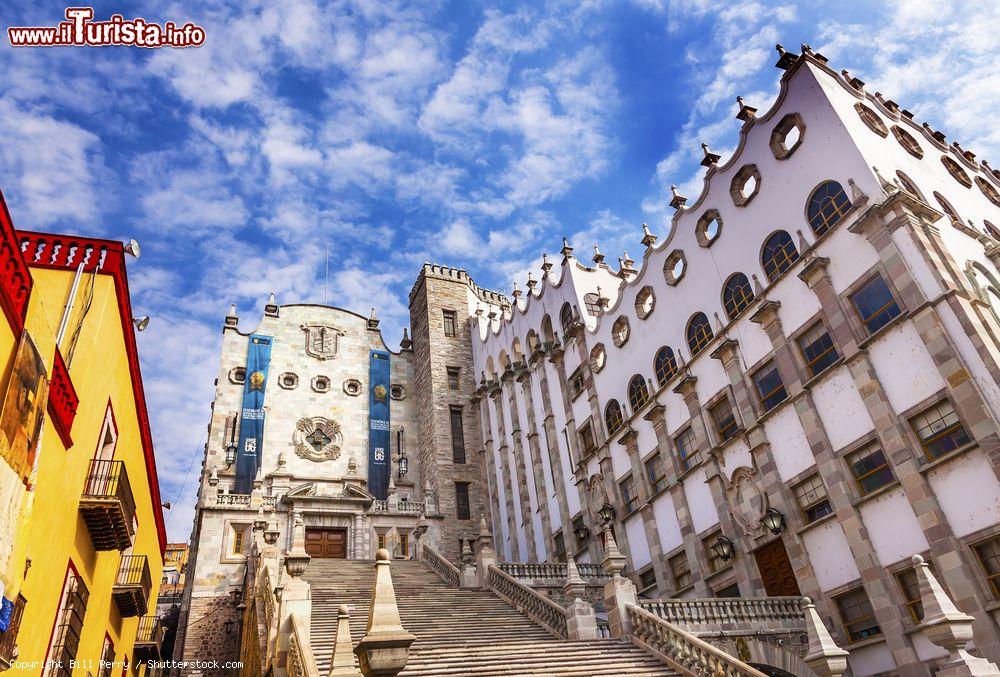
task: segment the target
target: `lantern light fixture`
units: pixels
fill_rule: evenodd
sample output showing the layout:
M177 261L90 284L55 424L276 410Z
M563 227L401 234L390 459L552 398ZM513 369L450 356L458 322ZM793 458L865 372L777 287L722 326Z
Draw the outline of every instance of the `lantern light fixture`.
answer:
M785 529L785 516L780 511L773 507L769 507L765 513L761 521L764 526L774 535L778 535Z
M727 562L732 559L735 553L735 547L733 541L725 536L720 534L714 543L710 547L713 554L718 557L724 562Z
M235 444L231 443L225 447L225 460L227 467L231 466L236 462L237 449Z
M584 523L580 523L573 529L573 533L576 538L578 542L585 542L590 535L590 531Z
M613 521L615 517L615 510L613 506L606 502L599 510L598 513L604 524L606 526L610 525Z

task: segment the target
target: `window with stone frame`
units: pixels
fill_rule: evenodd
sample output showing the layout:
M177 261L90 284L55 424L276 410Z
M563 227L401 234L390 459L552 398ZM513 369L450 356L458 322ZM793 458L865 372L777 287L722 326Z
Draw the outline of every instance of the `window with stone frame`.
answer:
M697 355L714 337L713 331L705 313L701 312L696 312L689 320L686 331L687 340L692 356Z
M899 144L911 155L919 159L923 157L924 152L918 141L910 134L899 126L894 124L891 130Z
M970 189L972 185L972 180L962 167L954 160L946 155L944 155L940 158L942 163L955 180L965 187Z
M648 482L650 487L650 491L654 494L664 489L667 484L667 479L660 453L656 452L644 461L644 466Z
M793 493L803 518L804 523L809 524L833 512L824 484L818 474L813 474L792 488Z
M641 319L647 318L652 312L655 306L655 295L652 287L647 285L637 293L634 305L637 316Z
M445 309L443 311L443 329L445 337L456 337L457 333L457 318L456 311Z
M709 407L709 413L714 425L720 444L727 442L736 436L739 432L740 428L730 401L728 395L724 395L719 401Z
M72 677L71 661L75 661L79 647L89 596L89 590L82 579L73 568L69 566L55 619L55 625L44 674L47 676Z
M976 177L975 182L987 199L995 205L1000 206L1000 192L991 184L985 179L981 177Z
M613 399L607 403L605 410L605 421L607 426L608 434L612 435L618 431L623 426L624 422L623 414L620 405L617 400Z
M713 590L713 596L717 598L740 598L741 595L738 583L734 582L730 584L715 590Z
M715 532L702 540L702 546L706 554L707 559L710 572L715 572L724 568L730 564L731 560L727 561L723 560L720 555L716 553L712 547L718 540L722 532Z
M678 367L674 351L668 346L663 346L657 352L654 357L654 372L658 386L662 387L674 377L678 371Z
M846 455L845 458L861 495L866 495L895 481L894 473L885 456L880 444L876 441Z
M456 508L456 518L462 520L467 520L471 519L471 513L469 491L469 482L455 482Z
M114 644L109 636L105 635L101 658L98 667L97 677L111 677L114 664L115 653Z
M595 293L588 293L584 295L583 299L586 311L591 315L595 317L599 316L603 310L600 300L600 297Z
M639 592L644 592L650 590L656 586L655 570L650 566L638 573L639 583Z
M914 624L918 624L923 620L924 612L916 573L914 567L908 566L898 572L894 576L901 590L904 600L904 604L910 617ZM927 563L932 573L937 577L936 570L933 562L928 560Z
M638 494L636 490L634 478L630 475L619 482L619 487L622 497L623 504L626 514L630 514L638 508L639 498Z
M589 420L578 428L578 433L580 444L584 454L590 453L596 449L596 441L591 423Z
M840 358L839 354L824 323L819 321L799 336L797 342L807 369L811 376L817 376L828 368Z
M643 407L649 400L649 393L645 378L640 374L635 374L630 380L628 386L628 396L630 406L633 412L637 411Z
M566 550L565 539L562 531L557 531L553 536L555 553L557 561L562 562L566 561Z
M688 470L698 463L698 451L692 427L689 426L675 436L674 441L675 446L680 467L684 471Z
M856 102L855 108L864 123L873 131L880 136L884 137L888 137L888 128L876 112L861 102Z
M463 412L462 407L453 405L450 408L450 417L453 455L453 463L460 464L466 463L466 453L464 437Z
M823 235L841 220L851 209L851 202L840 183L831 180L823 183L815 189L809 200L807 208L807 215L810 226L817 237Z
M972 548L986 577L992 597L1000 601L1000 536L995 536L987 540L974 544Z
M692 578L689 564L686 552L682 551L667 559L673 581L675 593L689 587L692 583Z
M972 440L964 425L956 412L950 400L944 399L910 418L910 424L920 440L923 451L928 460L934 460L954 450L969 444Z
M762 407L765 412L769 411L782 402L787 398L787 393L782 380L775 361L770 360L753 374L752 378Z
M569 302L565 302L561 308L559 316L560 318L560 323L564 334L568 333L572 327L574 322L573 311L572 307Z
M447 369L448 386L449 390L460 390L460 377L461 371L460 367L448 366Z
M582 395L585 390L586 383L583 370L583 365L580 366L570 376L567 380L569 386L570 396L573 400Z
M761 254L761 265L769 282L773 282L794 264L799 259L799 254L791 237L785 230L779 230L771 235L765 242Z
M964 222L961 216L949 201L936 191L933 194L935 198L942 210L948 218L952 225L961 226Z
M399 555L405 558L409 556L409 533L405 531L399 531Z
M834 598L840 617L845 636L852 642L860 641L883 634L875 617L873 608L863 587L858 587Z
M244 553L247 547L247 536L250 528L250 524L242 524L234 523L230 525L230 541L228 551L229 558L238 557Z
M723 305L728 318L733 321L754 301L754 293L750 282L745 274L738 272L732 275L726 280L723 290Z
M860 322L869 335L876 332L901 314L901 310L887 284L880 273L876 274L850 296L850 300Z

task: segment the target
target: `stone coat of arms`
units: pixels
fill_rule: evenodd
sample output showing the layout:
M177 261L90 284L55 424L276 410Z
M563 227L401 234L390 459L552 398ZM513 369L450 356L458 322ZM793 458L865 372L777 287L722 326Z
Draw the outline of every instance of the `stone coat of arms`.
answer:
M305 351L308 355L320 360L334 359L337 355L339 347L339 338L344 335L344 332L330 325L306 323L300 326L306 333Z

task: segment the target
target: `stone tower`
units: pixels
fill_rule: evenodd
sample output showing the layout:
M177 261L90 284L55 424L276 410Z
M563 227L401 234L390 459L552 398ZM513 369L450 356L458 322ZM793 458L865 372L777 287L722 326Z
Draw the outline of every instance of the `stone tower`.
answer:
M440 512L445 518L441 524L439 549L449 560L458 561L461 553L461 538L473 537L477 534L480 514L488 514L488 503L481 456L483 447L478 411L471 401L478 383L473 363L471 331L479 325L469 322L477 311L488 312L510 304L504 296L477 286L464 270L425 263L409 295L410 321L413 334L414 393L424 412L417 424L419 462L428 481L424 488L437 496Z

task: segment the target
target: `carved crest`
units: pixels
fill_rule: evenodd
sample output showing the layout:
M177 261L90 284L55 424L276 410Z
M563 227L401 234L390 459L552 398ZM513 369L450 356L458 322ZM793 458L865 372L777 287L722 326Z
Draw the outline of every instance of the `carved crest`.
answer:
M598 473L591 476L586 483L586 489L589 506L595 524L601 524L601 519L598 514L598 512L604 504L608 502L608 495L604 484L602 475Z
M293 442L296 453L302 458L317 462L336 460L341 455L342 436L339 424L323 417L308 417L299 420L293 433Z
M338 353L340 336L344 335L344 332L332 326L323 324L307 324L300 325L306 333L305 351L309 355L320 360L334 359Z
M763 534L764 528L761 521L769 506L769 501L767 496L760 485L759 475L754 468L742 466L735 469L731 477L727 483L726 494L732 516L747 537L755 538Z

